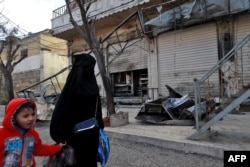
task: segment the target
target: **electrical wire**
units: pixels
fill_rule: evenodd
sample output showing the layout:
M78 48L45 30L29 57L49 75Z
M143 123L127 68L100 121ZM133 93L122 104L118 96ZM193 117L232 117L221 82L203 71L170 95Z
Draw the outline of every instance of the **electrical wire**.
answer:
M7 22L5 23L9 23L8 22L15 28L17 28L20 34L21 35L16 37L23 39L29 37L30 37L29 34L31 32L29 32L25 30L21 27L19 26L10 19L0 12L0 14ZM29 42L31 43L35 43L34 42L39 44L40 45L50 49L59 50L63 50L65 49L60 49L59 45L60 46L64 46L62 45L59 44L64 44L64 42L56 43L43 39L40 39L43 41L51 43L52 44L50 45L44 45L46 44L42 44L39 40L35 39L33 39ZM30 50L34 49L35 51L35 48L29 47L29 51ZM52 45L56 45L56 47L52 47L50 46ZM28 42L27 44L29 44ZM23 49L23 46L22 47Z

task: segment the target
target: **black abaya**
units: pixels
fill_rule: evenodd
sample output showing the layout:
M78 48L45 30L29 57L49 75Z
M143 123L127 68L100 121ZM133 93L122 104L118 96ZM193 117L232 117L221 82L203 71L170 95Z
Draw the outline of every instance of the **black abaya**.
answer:
M84 167L87 163L89 167L97 167L97 156L99 140L99 129L94 129L90 131L77 134L73 134L73 129L76 124L82 121L90 118L95 115L96 105L96 100L98 100L97 111L97 117L99 128L104 128L102 117L101 103L100 101L99 90L95 76L94 72L94 68L96 61L91 55L87 54L83 54L79 55L76 55L76 59L68 76L66 83L56 104L55 109L52 116L50 127L50 134L53 140L58 143L62 142L66 142L70 145L75 149L76 159L77 163L75 167Z

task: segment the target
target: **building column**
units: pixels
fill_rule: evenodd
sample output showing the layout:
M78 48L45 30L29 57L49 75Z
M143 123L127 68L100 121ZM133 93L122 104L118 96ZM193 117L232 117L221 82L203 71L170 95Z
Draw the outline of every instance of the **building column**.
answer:
M158 81L159 83L158 75L158 71L157 50L157 45L156 38L148 38L149 51L148 62L148 95L151 100L155 100L158 99L159 95L158 88L159 86Z

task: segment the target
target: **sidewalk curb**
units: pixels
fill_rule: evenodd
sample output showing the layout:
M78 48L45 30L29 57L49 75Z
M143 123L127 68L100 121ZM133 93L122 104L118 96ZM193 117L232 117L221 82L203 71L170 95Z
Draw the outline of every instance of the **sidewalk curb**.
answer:
M130 141L134 142L138 142L155 146L173 150L182 151L186 153L200 154L223 159L224 155L224 150L228 150L227 149L222 147L216 146L210 146L206 144L197 143L190 141L190 143L174 141L158 139L156 138L141 136L134 135L121 133L116 132L112 132L107 130L110 141L113 138Z

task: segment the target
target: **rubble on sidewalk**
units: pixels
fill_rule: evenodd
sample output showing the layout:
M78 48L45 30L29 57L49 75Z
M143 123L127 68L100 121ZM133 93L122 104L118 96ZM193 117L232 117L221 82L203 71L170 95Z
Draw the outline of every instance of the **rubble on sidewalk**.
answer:
M146 122L155 124L178 125L195 125L195 112L194 107L195 105L194 98L189 96L190 95L182 95L170 87L171 86L166 85L167 88L169 92L169 96L164 98L160 98L156 100L148 102L144 104L135 118L135 119ZM201 104L200 102L202 110L199 114L201 118L202 119L203 119L212 111L213 111L216 105L215 101L212 99L202 99Z

